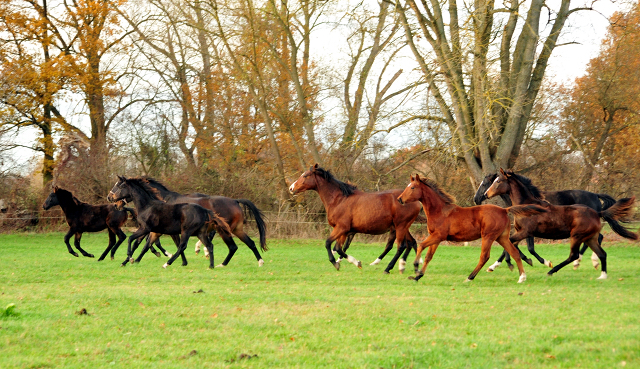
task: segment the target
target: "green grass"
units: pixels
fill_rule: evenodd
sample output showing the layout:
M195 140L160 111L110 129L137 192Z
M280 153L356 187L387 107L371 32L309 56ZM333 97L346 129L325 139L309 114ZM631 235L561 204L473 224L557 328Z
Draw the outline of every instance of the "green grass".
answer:
M329 264L322 240L270 240L270 252L264 253L265 265L260 269L249 250L243 244L228 268L207 270L208 261L188 250L189 266L181 267L179 261L165 271L161 266L165 261L149 254L140 265L118 266L125 253L120 249L116 261L75 258L67 253L60 234L0 235L0 311L13 303L11 314L0 317L0 368L85 368L108 367L135 368L201 368L205 367L254 368L490 368L589 367L593 368L640 367L640 250L636 244L620 243L605 245L609 256L609 280L597 281L600 272L593 269L587 257L580 269L565 268L553 277L545 277L546 268L538 264L526 267L528 279L522 286L516 283L518 276L503 266L492 273L482 271L472 283L462 283L478 262L479 247L440 246L424 278L418 284L395 272L383 276L383 266L369 266L382 249L381 244L354 244L349 251L366 265L360 270L345 261L339 273ZM567 244L538 245L539 253L557 263L568 256ZM82 245L88 251L99 256L107 242L106 234L85 234ZM228 250L216 239L216 263L220 262ZM163 239L170 251L175 250L168 239ZM501 250L494 247L492 263ZM90 315L76 314L84 308Z

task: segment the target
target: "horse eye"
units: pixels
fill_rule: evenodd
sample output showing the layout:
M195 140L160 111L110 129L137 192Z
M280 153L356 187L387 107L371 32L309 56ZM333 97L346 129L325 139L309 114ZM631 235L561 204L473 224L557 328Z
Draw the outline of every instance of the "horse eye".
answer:
M416 188L415 187L411 187L412 190Z

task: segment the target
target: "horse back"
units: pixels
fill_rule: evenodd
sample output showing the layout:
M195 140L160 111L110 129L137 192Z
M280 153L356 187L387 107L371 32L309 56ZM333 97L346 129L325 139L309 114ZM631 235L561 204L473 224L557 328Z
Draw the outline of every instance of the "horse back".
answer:
M561 191L549 191L543 192L546 200L554 205L584 205L598 211L602 211L602 205L597 194L588 191L580 190L565 190Z

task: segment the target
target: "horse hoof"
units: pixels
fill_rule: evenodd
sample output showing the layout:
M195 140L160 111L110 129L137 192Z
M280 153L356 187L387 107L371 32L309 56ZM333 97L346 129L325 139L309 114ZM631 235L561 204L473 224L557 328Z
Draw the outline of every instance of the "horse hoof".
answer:
M490 266L487 270L487 272L493 272L494 270L494 268L493 270Z
M359 269L362 269L362 265L361 261L358 261L357 266Z
M76 253L71 253L73 256L78 257L80 256Z
M92 254L87 254L86 256L90 258L94 258L94 255Z
M598 280L603 280L608 278L607 273L603 271L602 273L601 271L601 276L596 279Z
M155 252L154 255L157 257L161 257L161 254L159 252Z
M573 270L577 270L578 269L580 265L579 263L577 264L574 263L573 266Z
M132 256L129 260L130 263L133 264L134 264L135 261L133 257Z
M593 265L595 269L598 269L599 265L599 262L594 262Z
M406 269L399 269L399 274L403 274L405 270Z
M264 265L264 260L262 259L261 258L258 262L258 266L261 267Z
M514 265L513 264L509 264L508 267L510 271L513 271L514 269Z
M214 269L214 267L212 266L207 267L210 269Z
M221 268L227 266L223 264L220 264L215 267L217 268Z
M526 281L526 274L522 273L524 274L520 275L519 279L517 283L524 283L522 282Z
M553 273L549 273L551 272L547 273L547 277L552 277L553 275Z
M110 256L112 257L109 259L114 260L114 256Z
M188 263L183 263L181 264L183 267L188 265Z
M413 276L409 276L408 279L411 280L417 281L417 279Z
M470 282L473 280L468 278L463 282L466 283Z
M530 265L531 266L533 266L533 262L532 259L524 259L526 263Z
M544 265L550 268L554 267L553 266L552 262L548 260L545 259L544 261Z
M370 265L373 266L378 264L382 261L380 260L382 259L378 258L377 259L373 261Z
M165 263L163 266L164 270L165 269L168 267L168 263Z
M338 262L336 262L333 264L337 271L338 270L340 269L340 263Z

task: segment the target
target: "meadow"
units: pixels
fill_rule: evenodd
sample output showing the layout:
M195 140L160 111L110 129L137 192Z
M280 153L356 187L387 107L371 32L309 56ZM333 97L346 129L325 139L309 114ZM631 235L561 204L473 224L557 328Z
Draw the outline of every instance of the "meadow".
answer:
M517 284L518 273L502 266L492 273L485 272L487 265L472 283L462 283L477 263L480 250L477 246L440 246L423 279L416 283L394 270L389 276L381 273L389 256L379 266L368 266L382 250L382 243L355 242L348 252L364 262L362 271L344 260L340 272L330 266L322 240L269 240L270 251L263 254L266 264L260 268L248 248L242 245L228 267L209 270L207 259L193 254L193 240L188 251L189 266L181 267L179 260L166 270L161 267L165 260L149 254L137 265L119 266L125 255L124 247L117 252L115 261L75 258L67 253L62 233L0 235L0 368L250 368L569 368L640 367L640 249L637 243L611 242L604 244L609 256L609 280L600 281L587 256L577 271L568 266L552 277L545 276L548 269L539 264L525 265L528 278L524 284ZM85 234L81 243L87 251L99 256L106 245L107 234ZM557 263L568 256L567 244L537 245L539 253ZM227 248L216 238L214 250L217 264L226 256ZM490 262L499 256L502 249L495 245ZM165 236L162 243L171 251L176 249Z

